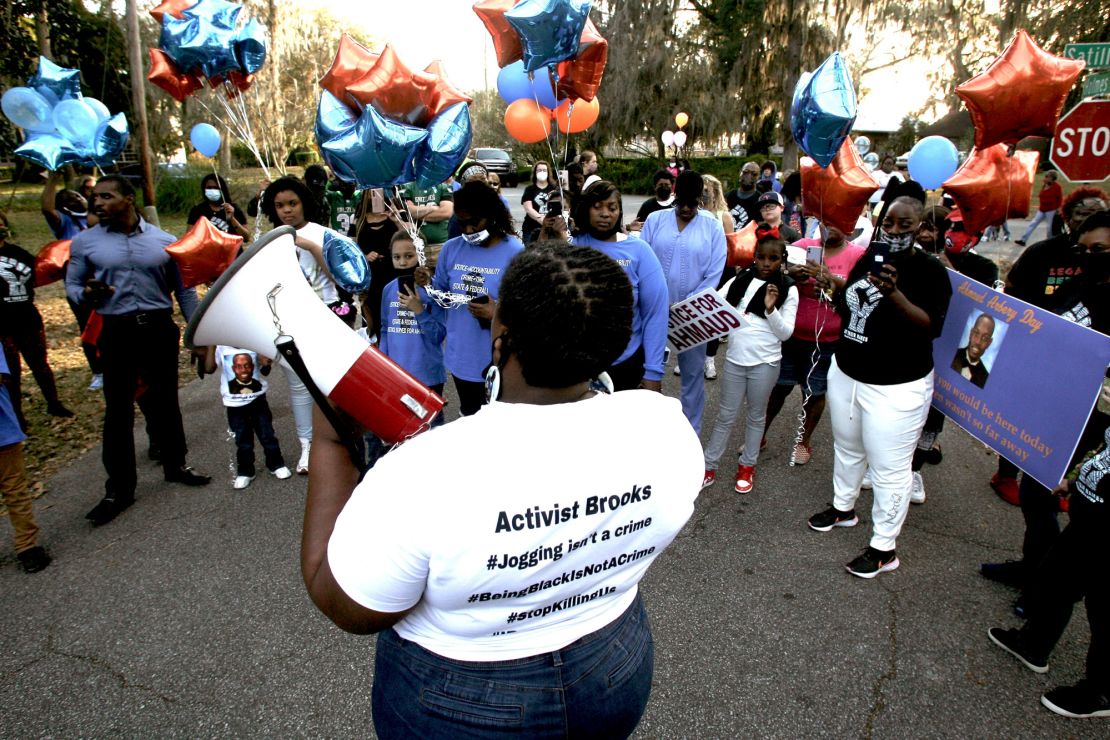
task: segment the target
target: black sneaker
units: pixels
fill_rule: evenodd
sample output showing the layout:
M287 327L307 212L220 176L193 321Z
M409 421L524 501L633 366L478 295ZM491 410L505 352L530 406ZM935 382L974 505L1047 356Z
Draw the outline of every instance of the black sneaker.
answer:
M50 564L52 559L41 546L36 546L17 553L17 557L25 573L35 573L43 570Z
M983 563L980 567L980 574L987 579L1018 589L1023 588L1026 580L1026 568L1023 561L1010 560L1002 563Z
M988 636L991 641L1014 656L1024 665L1032 671L1039 674L1047 673L1049 669L1047 658L1034 657L1025 644L1024 638L1018 629L1004 629L995 627L988 630Z
M845 566L848 572L858 577L869 579L876 577L880 573L894 570L898 568L900 564L895 550L887 551L881 551L869 546L862 554Z
M93 526L100 526L106 524L114 519L123 511L134 503L134 496L129 496L125 497L105 496L96 506L85 515L85 518L92 522Z
M197 473L190 467L180 467L182 468L168 470L164 471L164 477L165 481L170 482L180 483L187 486L203 486L209 484L212 479L208 476L202 475Z
M852 527L858 524L858 519L854 511L854 509L846 512L838 510L831 505L827 510L821 512L810 517L808 521L808 526L815 531L824 532L830 531L833 527Z
M1060 715L1071 718L1110 717L1110 696L1095 689L1088 681L1084 679L1074 686L1066 687L1059 687L1045 693L1041 698L1041 703L1050 710Z

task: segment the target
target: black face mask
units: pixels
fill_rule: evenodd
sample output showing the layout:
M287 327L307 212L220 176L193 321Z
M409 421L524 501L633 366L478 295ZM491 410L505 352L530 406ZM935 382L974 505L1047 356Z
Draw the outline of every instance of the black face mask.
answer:
M664 201L670 198L672 193L672 188L668 185L660 185L655 188L655 193L658 200Z
M1083 262L1084 272L1087 278L1093 282L1100 283L1107 281L1110 277L1110 252L1090 252L1085 255Z
M413 276L417 267L415 266L407 268L394 268L394 273L398 276Z

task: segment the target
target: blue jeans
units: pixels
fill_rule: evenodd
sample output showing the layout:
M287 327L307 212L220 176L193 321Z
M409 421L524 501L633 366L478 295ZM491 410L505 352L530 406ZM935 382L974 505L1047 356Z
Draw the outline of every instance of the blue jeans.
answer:
M682 411L696 432L700 434L701 424L705 402L705 391L704 368L707 349L707 345L703 344L679 353L676 362L681 372L681 390L680 399Z
M237 455L237 475L250 477L255 475L254 437L256 434L264 450L267 470L273 471L285 465L278 441L272 425L272 413L265 396L261 395L247 405L236 407L226 407L228 424L236 439Z
M560 650L521 659L492 662L465 662L442 657L398 636L391 628L378 637L373 692L373 720L378 736L384 740L396 738L624 738L634 731L647 705L653 674L653 640L641 599L639 595L622 616L609 625L574 642Z

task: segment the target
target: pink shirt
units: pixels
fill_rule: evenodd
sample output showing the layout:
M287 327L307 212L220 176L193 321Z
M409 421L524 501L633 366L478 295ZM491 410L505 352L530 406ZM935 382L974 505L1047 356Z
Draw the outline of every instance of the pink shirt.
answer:
M798 283L799 300L793 337L806 341L819 341L823 344L837 341L840 337L841 325L841 318L830 301L818 300L816 282L811 278ZM860 257L866 252L866 247L848 241L838 254L826 257L825 262L831 273L840 278L846 278ZM822 240L815 238L797 240L793 245L798 247L821 246Z

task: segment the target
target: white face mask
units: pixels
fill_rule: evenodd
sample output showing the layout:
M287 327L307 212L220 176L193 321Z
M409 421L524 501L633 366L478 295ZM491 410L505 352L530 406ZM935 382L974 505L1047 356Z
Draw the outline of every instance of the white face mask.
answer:
M484 229L475 233L465 233L461 235L467 243L473 245L479 245L490 237L490 232Z
M220 189L206 188L204 191L204 195L207 200L213 202L219 202L222 198L222 193Z
M548 174L546 170L537 170L536 174L536 178L537 182L542 183L546 182L548 178Z

